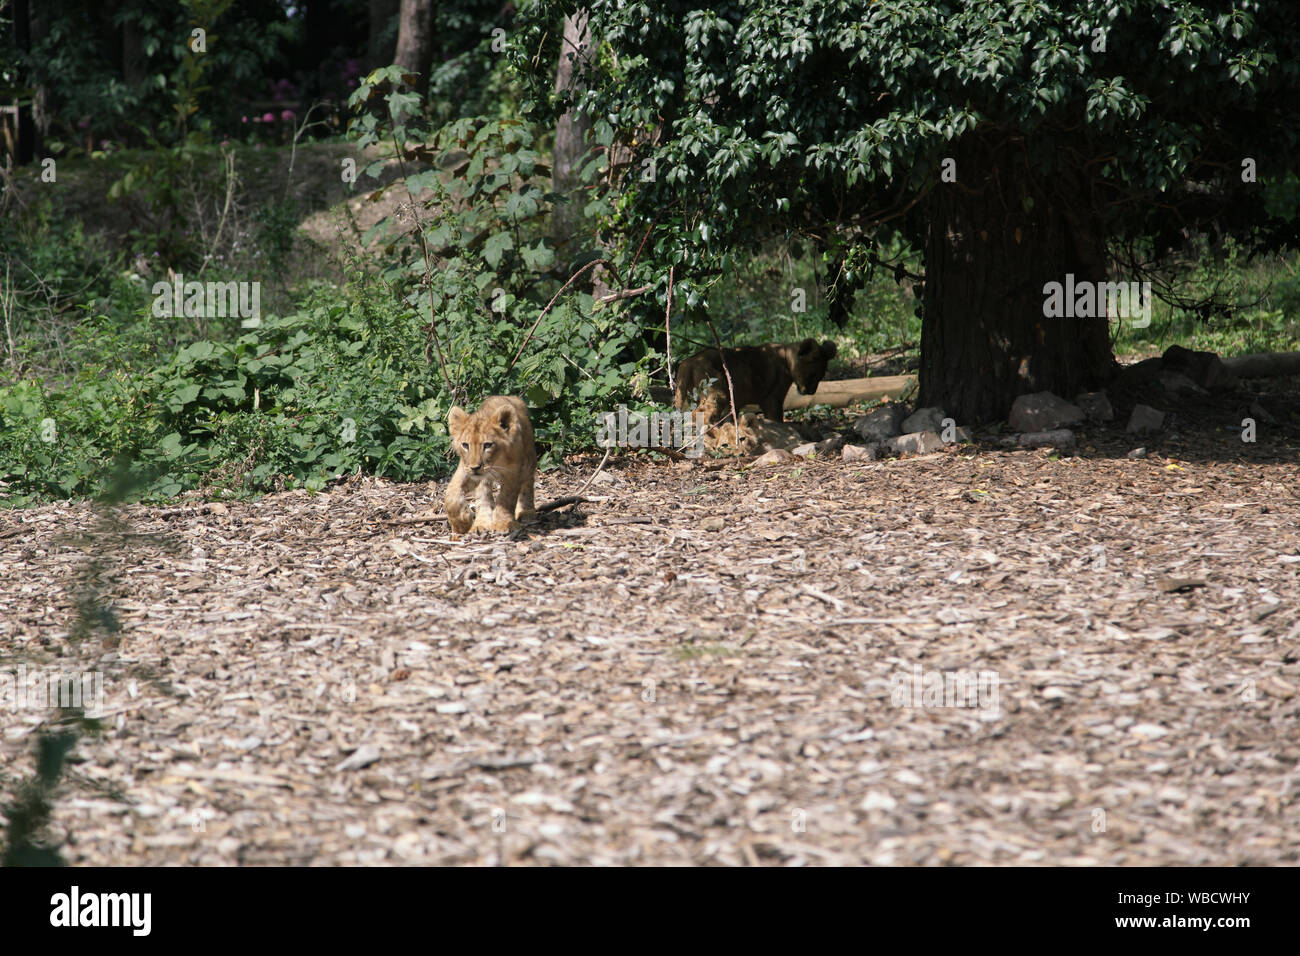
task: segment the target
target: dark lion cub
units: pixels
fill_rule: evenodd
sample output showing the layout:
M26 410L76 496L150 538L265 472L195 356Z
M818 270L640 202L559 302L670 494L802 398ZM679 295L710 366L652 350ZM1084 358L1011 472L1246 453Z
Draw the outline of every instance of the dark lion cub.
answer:
M815 393L836 350L836 344L828 340L819 344L815 339L808 338L798 343L779 343L722 350L710 349L685 360L678 367L674 406L680 410L686 409L696 391L702 389L708 380L713 380L697 406L709 415L710 422L716 423L720 417L729 413L727 382L722 363L723 354L730 374L737 408L752 404L758 405L763 415L773 422L782 422L784 401L791 384L796 385L800 393L807 395Z

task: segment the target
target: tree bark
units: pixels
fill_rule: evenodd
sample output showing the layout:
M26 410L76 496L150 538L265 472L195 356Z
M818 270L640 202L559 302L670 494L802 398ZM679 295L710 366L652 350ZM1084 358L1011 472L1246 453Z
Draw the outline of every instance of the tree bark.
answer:
M587 137L590 127L590 119L584 112L570 108L557 121L552 168L552 190L568 197L570 201L557 204L552 215L552 236L558 248L565 251L582 222L581 198L577 191L581 164L587 153ZM590 51L591 41L588 11L582 9L565 18L562 45L557 67L555 88L557 93L568 91L576 93L582 90L580 74Z
M40 138L34 116L38 96L34 96L32 104L24 104L20 102L16 119L17 153L16 157L17 165L24 166L33 162L39 150ZM34 39L33 25L29 0L15 0L13 12L14 36L16 47L25 54L29 53Z
M1074 281L1106 281L1104 258L1098 231L1091 228L1081 184L1059 175L1045 181L1026 166L1019 143L975 135L955 148L957 182L938 182L929 201L918 405L940 407L960 425L977 425L1004 418L1018 395L1048 390L1066 399L1109 378L1114 367L1104 306L1099 317L1046 317L1044 285L1074 275Z
M420 74L417 89L421 96L427 93L434 48L433 25L434 0L401 0L400 4L397 43L393 62L409 72Z
M369 0L368 35L366 69L372 70L394 62L396 43L394 19L399 15L399 0Z

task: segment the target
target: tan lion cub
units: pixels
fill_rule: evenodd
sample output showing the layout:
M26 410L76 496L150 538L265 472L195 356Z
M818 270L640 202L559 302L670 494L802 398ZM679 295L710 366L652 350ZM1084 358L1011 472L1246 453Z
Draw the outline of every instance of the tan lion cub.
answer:
M446 491L445 506L453 532L482 531L508 531L518 527L518 519L534 512L534 487L537 458L531 422L526 404L517 397L490 396L473 415L453 406L449 414L448 426L453 446L461 459Z

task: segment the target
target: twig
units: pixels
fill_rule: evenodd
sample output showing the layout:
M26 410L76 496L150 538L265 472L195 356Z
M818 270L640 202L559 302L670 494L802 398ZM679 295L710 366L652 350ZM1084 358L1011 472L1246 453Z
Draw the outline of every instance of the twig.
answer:
M216 233L209 248L216 250L228 218L234 194L237 178L234 167L234 153L232 149L224 154L226 164L226 192L224 206L218 224ZM205 256L198 274L201 278L213 258L210 254Z
M674 266L670 266L666 309L665 313L666 359L668 378L669 390L675 392L674 376L671 355L671 339L670 322L674 276Z
M706 312L704 317L712 332L719 352L719 356L727 383L729 404L735 433L735 439L737 450L739 450L740 440L740 435L738 419L736 412L734 394L734 388L725 356L725 350L722 345L718 334L710 316Z
M583 496L597 476L602 471L610 456L613 447L607 447L601 462L576 495L555 500L535 509L537 513L548 512L568 505L587 501Z
M640 295L650 290L652 286L648 284L635 289L625 290L596 298L595 303L601 305Z
M590 269L601 264L609 265L612 270L613 266L607 259L599 258L591 261L574 273L554 296L543 310L523 340L516 355L507 369L507 374L513 369L546 313L551 309L560 296L581 274Z

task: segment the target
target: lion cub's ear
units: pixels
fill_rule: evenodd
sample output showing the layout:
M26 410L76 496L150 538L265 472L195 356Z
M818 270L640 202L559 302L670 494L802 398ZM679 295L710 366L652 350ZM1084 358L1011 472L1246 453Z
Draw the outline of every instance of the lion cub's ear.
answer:
M498 414L498 422L499 426L504 432L509 433L515 421L515 413L513 407L507 406L500 410Z
M459 434L463 429L468 418L468 415L463 408L456 406L450 410L448 421L448 427L450 436L454 439L458 438Z
M825 340L821 346L821 351L824 357L828 360L834 357L837 352L837 346L835 342L830 340Z

